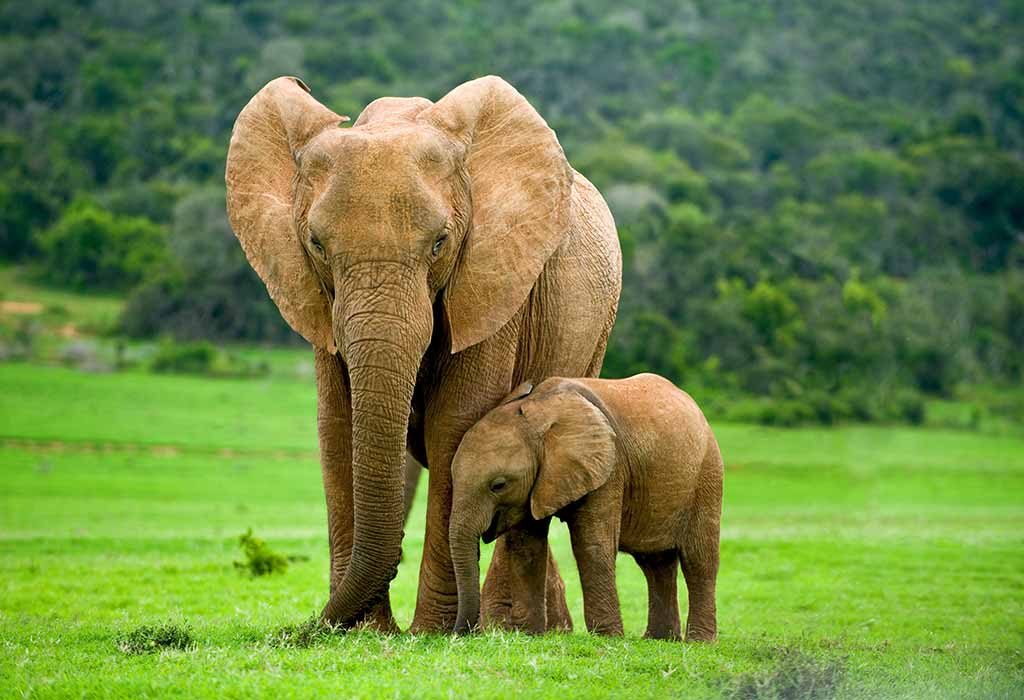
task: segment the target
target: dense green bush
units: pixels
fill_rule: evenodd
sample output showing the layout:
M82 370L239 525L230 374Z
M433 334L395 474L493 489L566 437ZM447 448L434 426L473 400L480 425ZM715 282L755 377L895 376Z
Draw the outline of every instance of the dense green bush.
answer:
M169 335L179 340L248 340L296 343L301 340L285 323L271 301L258 277L249 265L227 222L223 188L211 187L196 191L181 199L174 208L169 240L170 253L162 270L135 288L130 295L121 319L121 330L134 338Z
M245 362L238 356L220 349L207 342L177 343L165 340L159 346L150 363L150 368L153 372L164 373L196 374L211 376L233 376L237 377L266 375L270 368L265 364Z
M67 208L56 223L37 237L36 244L40 251L40 273L43 279L55 285L80 289L127 290L141 282L167 259L166 240L163 228L144 218L118 216L87 200L79 200Z

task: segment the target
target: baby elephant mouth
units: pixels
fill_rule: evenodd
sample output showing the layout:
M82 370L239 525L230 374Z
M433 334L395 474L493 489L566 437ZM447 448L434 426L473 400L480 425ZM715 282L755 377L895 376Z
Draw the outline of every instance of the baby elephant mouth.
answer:
M499 522L500 516L496 513L488 527L481 535L481 539L485 544L489 544L495 540L499 533Z

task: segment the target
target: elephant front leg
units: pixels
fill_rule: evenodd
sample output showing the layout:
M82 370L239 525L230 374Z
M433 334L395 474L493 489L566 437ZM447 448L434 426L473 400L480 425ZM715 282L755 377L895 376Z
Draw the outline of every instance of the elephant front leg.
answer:
M323 483L326 497L330 559L329 587L332 594L343 579L351 557L353 530L351 421L351 402L346 372L339 358L319 349L315 349L315 363L318 399L318 432ZM391 610L389 594L385 596L364 613L357 625L390 633L399 631Z
M409 631L413 633L442 633L451 631L456 621L458 609L458 593L450 551L448 534L452 499L450 466L455 449L433 452L428 448L428 492L427 511L423 553L420 567L416 607L413 622Z
M620 636L624 633L616 584L616 556L618 549L619 523L618 518L608 515L617 511L599 505L602 501L611 502L611 498L602 498L600 490L587 497L591 501L590 508L581 505L568 521L573 552L577 563L583 596L584 615L588 631L598 634Z

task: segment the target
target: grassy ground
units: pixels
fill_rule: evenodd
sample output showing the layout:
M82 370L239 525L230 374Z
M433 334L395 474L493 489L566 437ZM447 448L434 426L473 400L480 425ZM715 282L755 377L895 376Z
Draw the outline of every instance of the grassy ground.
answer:
M650 696L817 697L1020 697L1024 687L1024 439L927 430L870 428L778 430L732 425L716 427L728 463L719 597L721 641L709 647L640 640L647 605L642 577L631 559L620 558L619 583L627 637L613 641L577 633L536 638L496 632L471 639L361 633L319 640L307 647L282 646L273 635L283 625L301 622L323 604L326 588L325 514L314 448L312 382L277 374L261 380L214 380L133 373L89 375L58 368L0 364L0 662L0 696L281 696L550 697ZM299 556L282 575L251 579L236 572L237 537L250 527L280 553ZM118 649L119 638L140 626L167 622L189 628L194 642L186 649L130 656ZM404 627L412 619L423 515L423 490L406 538L407 557L391 590L398 620ZM576 621L582 620L580 594L563 526L554 539Z

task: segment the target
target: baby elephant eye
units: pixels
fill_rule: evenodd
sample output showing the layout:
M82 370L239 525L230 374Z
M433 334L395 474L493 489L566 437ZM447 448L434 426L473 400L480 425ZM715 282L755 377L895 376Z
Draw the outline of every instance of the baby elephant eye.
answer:
M507 479L500 477L498 477L491 483L490 488L491 492L495 493L499 493L504 490L507 484Z
M437 239L433 245L432 250L432 255L436 257L440 252L443 247L445 242L447 238L447 235L443 235Z

